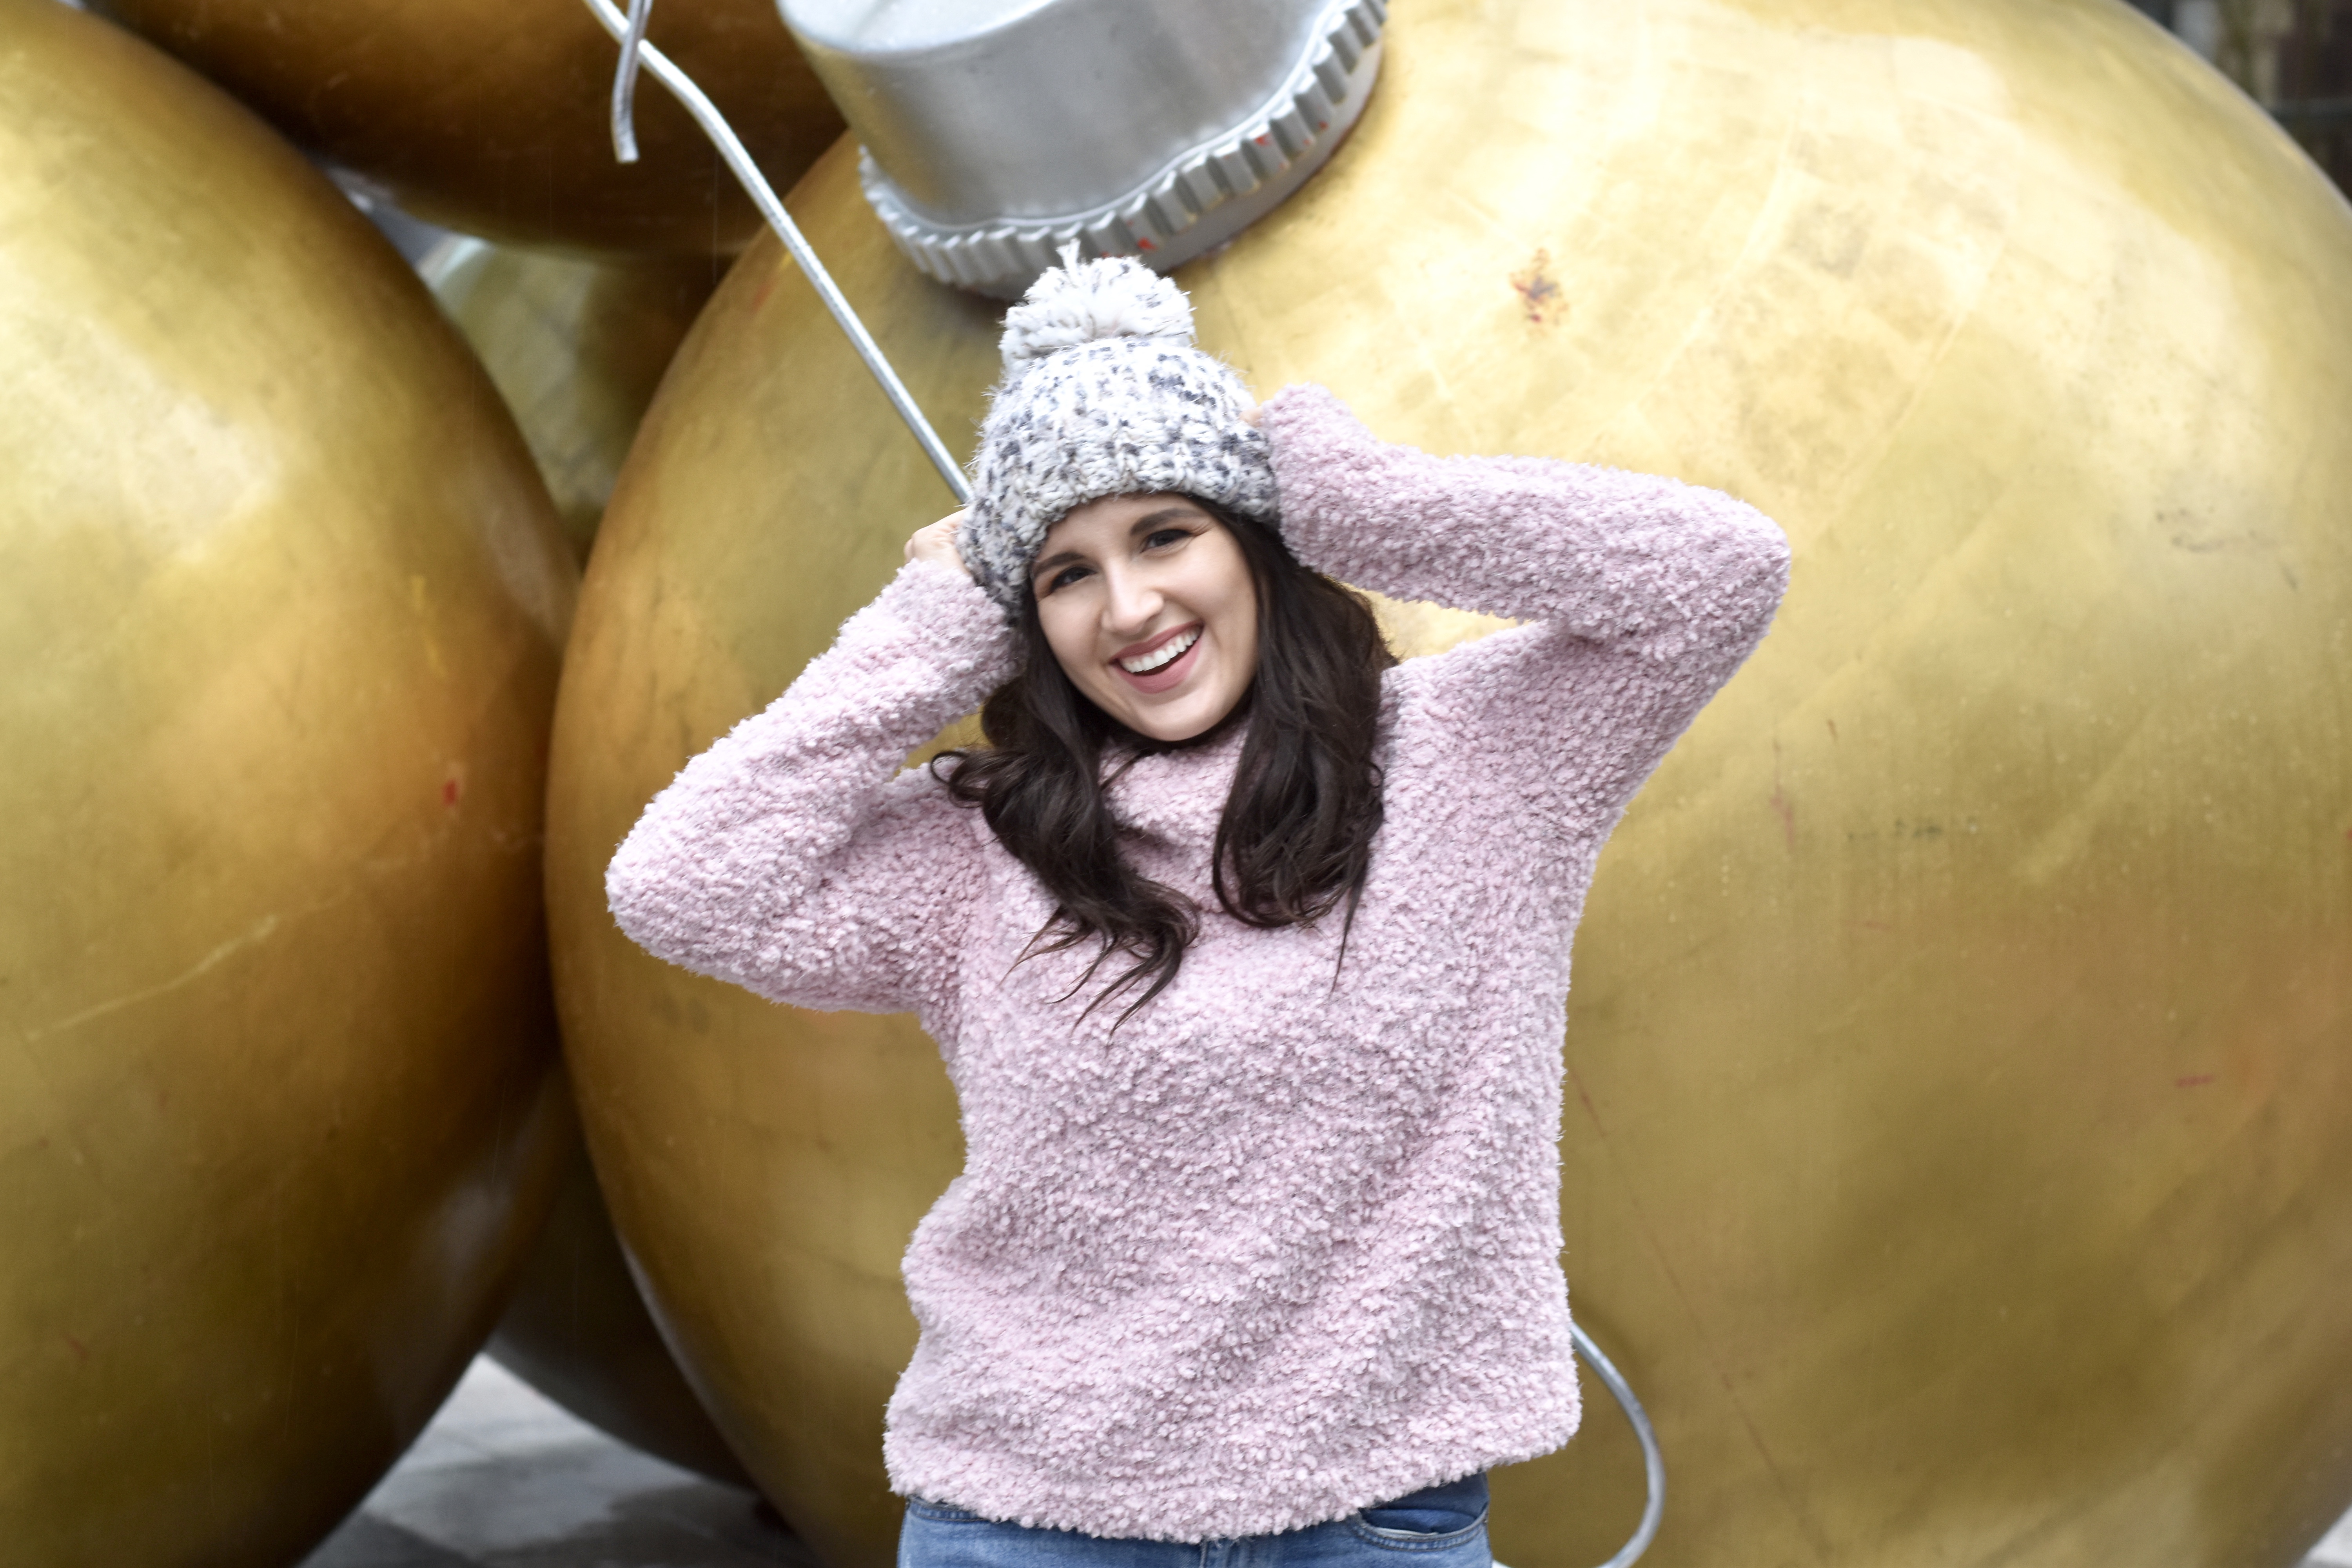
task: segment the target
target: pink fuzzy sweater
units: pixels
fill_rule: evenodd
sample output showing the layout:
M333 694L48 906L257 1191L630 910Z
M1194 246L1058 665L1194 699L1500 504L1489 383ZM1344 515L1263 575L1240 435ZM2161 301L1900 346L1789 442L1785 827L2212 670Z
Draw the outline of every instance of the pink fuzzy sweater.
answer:
M651 805L609 868L611 905L626 932L656 954L801 1007L915 1011L938 1042L960 1095L968 1164L915 1232L903 1267L921 1339L889 1405L886 1458L896 1488L994 1518L1108 1536L1190 1541L1296 1529L1564 1443L1580 1419L1557 1205L1562 1030L1571 940L1598 852L1636 786L1766 630L1786 581L1787 544L1766 517L1725 495L1659 479L1536 458L1441 458L1375 440L1324 390L1295 386L1265 407L1287 542L1304 562L1383 593L1517 617L1528 624L1388 672L1381 715L1385 816L1336 992L1339 922L1266 931L1231 921L1208 889L1208 849L1238 753L1233 742L1146 757L1117 781L1113 805L1139 867L1200 900L1202 930L1171 988L1116 1032L1117 1009L1067 1000L1083 952L1015 962L1052 910L1028 872L906 754L1010 676L1014 644L999 610L959 574L910 563L773 704L690 763Z

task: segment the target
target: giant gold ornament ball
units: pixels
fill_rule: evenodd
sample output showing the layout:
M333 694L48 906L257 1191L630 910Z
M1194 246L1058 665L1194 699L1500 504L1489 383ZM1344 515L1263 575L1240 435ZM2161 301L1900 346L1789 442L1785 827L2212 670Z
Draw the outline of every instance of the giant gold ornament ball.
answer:
M567 1087L565 1118L575 1131L551 1210L522 1263L511 1294L487 1346L487 1353L545 1396L614 1437L729 1486L750 1488L751 1482L678 1368L642 1299L583 1148L579 1144Z
M45 1567L265 1568L295 1562L359 1500L430 1415L490 1327L563 1152L538 878L545 735L574 577L545 494L496 395L409 270L329 184L244 110L141 42L51 0L0 0L0 1560Z
M691 119L648 77L635 98L640 161L626 166L614 160L608 111L617 47L578 0L92 0L95 5L227 88L300 145L357 174L416 216L452 228L499 239L616 251L700 254L736 249L760 226L756 215ZM841 132L842 121L786 31L773 0L688 0L655 9L648 35L709 93L772 181L788 185Z
M1671 1478L1655 1564L2287 1565L2352 1499L2352 1333L2336 1300L2352 1260L2352 743L2344 630L2352 619L2352 213L2280 132L2160 29L2109 0L1429 3L1396 8L1382 82L1353 138L1299 195L1223 251L1183 268L1204 341L1265 390L1305 379L1333 386L1382 435L1443 452L1540 453L1669 473L1746 497L1789 529L1795 582L1774 632L1637 800L1602 859L1579 941L1568 1034L1562 1206L1575 1306L1656 1418ZM950 1088L910 1020L784 1010L646 957L612 927L601 876L615 842L681 762L775 695L897 566L904 535L951 504L782 252L764 244L740 262L673 367L607 513L560 701L551 798L551 893L560 999L593 1152L656 1305L738 1452L799 1530L842 1566L886 1562L897 1517L878 1461L882 1404L915 1338L897 1268L910 1227L960 1163ZM993 311L916 277L861 204L845 147L793 195L810 236L950 443L966 444L995 367ZM1641 1478L1622 1423L1596 1385L1576 1443L1496 1478L1496 1552L1517 1568L1582 1568L1614 1551L1640 1509ZM1414 652L1465 628L1410 606L1391 621Z

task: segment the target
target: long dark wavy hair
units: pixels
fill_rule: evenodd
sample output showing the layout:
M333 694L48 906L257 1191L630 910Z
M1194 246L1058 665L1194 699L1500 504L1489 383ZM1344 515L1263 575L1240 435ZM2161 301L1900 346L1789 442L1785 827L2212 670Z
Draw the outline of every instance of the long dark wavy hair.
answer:
M1195 744L1245 724L1246 736L1213 846L1212 885L1219 903L1234 918L1258 929L1312 924L1343 908L1341 962L1382 816L1381 776L1374 756L1382 671L1394 663L1368 604L1351 590L1300 563L1272 528L1196 497L1187 497L1233 534L1253 576L1258 603L1259 659L1253 684L1234 712L1205 735L1174 745L1145 739L1105 713L1072 683L1045 640L1034 596L1025 597L1020 625L1024 654L1023 671L993 692L981 711L985 747L945 753L934 761L953 799L979 808L1002 844L1034 874L1056 905L1023 958L1098 942L1099 950L1070 994L1088 984L1115 954L1129 960L1087 1005L1141 988L1118 1018L1121 1024L1171 984L1198 930L1199 906L1190 898L1138 872L1120 853L1101 772L1107 748L1135 756Z

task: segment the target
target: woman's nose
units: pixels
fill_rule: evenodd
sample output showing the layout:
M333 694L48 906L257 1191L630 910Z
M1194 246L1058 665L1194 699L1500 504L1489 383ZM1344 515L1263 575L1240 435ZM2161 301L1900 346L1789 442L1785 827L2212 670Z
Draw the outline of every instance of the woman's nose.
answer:
M1139 574L1115 569L1106 573L1105 626L1115 637L1129 637L1141 635L1160 613L1164 600L1158 589Z

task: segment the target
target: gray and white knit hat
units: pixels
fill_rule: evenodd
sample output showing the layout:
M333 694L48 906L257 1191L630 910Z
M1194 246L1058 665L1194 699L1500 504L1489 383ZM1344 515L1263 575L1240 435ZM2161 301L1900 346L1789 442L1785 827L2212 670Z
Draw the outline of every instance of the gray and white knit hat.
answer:
M1029 591L1029 571L1052 525L1072 508L1110 495L1167 491L1191 494L1271 523L1278 520L1276 489L1265 437L1243 417L1252 399L1234 369L1194 345L1191 306L1181 288L1129 258L1077 261L1073 246L1061 268L1045 272L1007 314L1001 345L1005 372L993 392L971 472L972 501L956 539L974 582L1016 617Z

